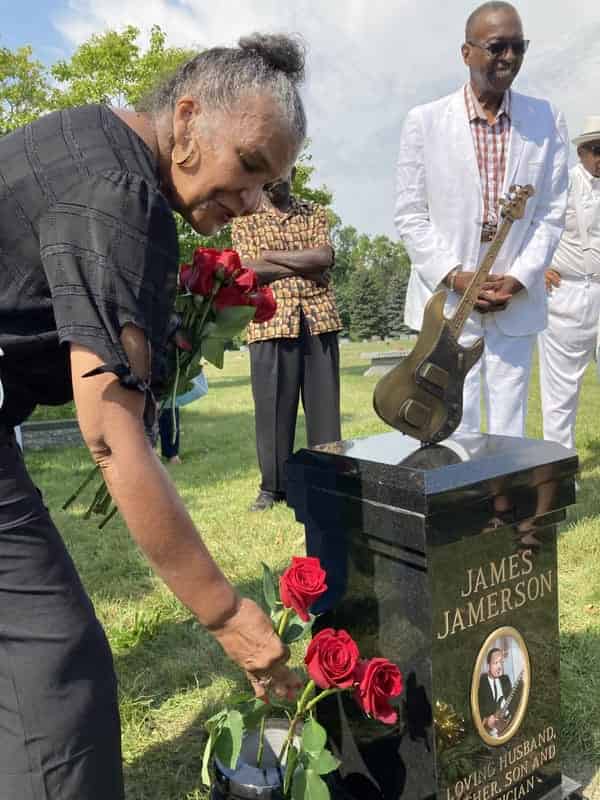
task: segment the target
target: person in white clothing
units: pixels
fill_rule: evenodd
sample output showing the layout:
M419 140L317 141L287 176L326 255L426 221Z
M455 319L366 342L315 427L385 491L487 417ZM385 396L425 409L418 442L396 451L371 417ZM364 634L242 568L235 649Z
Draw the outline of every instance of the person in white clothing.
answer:
M585 370L596 353L600 312L600 115L589 117L585 123L583 133L572 141L577 147L579 162L571 171L565 229L550 268L545 274L548 291L548 326L538 337L544 438L573 449L575 445L575 424L580 392Z
M460 341L466 346L482 335L486 344L483 356L468 375L465 383L461 432L481 431L481 388L485 399L488 433L524 436L529 376L536 334L546 326L544 271L549 266L563 229L567 186L568 136L564 119L547 101L519 94L510 88L520 69L528 45L517 10L507 2L488 2L476 8L467 21L462 57L470 72L468 83L449 96L411 110L403 126L397 170L396 228L412 260L405 312L406 324L420 330L424 307L434 291L447 286L450 291L445 313L450 316L487 250L500 222L500 201L512 185L533 185L536 194L528 200L524 217L513 224L492 271L465 326Z

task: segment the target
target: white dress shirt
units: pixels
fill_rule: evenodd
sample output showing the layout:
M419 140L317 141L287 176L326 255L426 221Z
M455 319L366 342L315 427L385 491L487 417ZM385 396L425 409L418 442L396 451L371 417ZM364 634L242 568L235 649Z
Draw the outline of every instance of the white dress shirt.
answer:
M580 276L592 273L600 275L600 179L593 177L580 162L570 171L569 189L565 228L552 262L552 266L565 276ZM588 258L584 258L583 245L578 223L576 200L580 201L583 220L587 233Z
M488 674L488 679L493 697L496 703L499 703L500 701L505 699L502 688L500 678L493 678Z

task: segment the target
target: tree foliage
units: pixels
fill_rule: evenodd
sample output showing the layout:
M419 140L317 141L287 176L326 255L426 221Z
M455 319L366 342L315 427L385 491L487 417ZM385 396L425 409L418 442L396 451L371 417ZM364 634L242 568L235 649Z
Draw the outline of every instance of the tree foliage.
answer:
M0 136L33 120L48 108L49 90L45 68L40 62L32 58L32 47L26 46L13 51L6 48L0 48Z
M336 224L331 233L336 256L333 278L335 292L344 332L355 338L363 339L375 336L399 336L406 332L403 323L405 293L410 270L410 261L403 245L382 235L372 237L358 233L355 227Z
M50 107L61 108L89 103L110 103L118 107L133 106L165 77L175 71L179 65L196 53L190 50L166 47L166 34L156 25L151 30L149 47L144 53L137 42L140 30L133 26L128 26L121 31L109 30L101 34L95 34L75 51L69 60L58 61L50 69L51 75L60 84L52 91Z

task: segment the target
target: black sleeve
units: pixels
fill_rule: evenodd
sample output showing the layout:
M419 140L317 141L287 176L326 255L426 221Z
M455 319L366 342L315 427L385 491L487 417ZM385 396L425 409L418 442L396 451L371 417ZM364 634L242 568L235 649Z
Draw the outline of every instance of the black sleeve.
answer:
M88 347L122 378L129 374L129 364L120 340L121 331L128 322L144 330L152 349L152 382L163 380L164 352L169 316L173 309L177 274L178 245L175 221L166 200L159 191L136 174L109 172L87 178L56 202L40 221L40 248L43 265L50 288L57 330L60 342L72 342Z

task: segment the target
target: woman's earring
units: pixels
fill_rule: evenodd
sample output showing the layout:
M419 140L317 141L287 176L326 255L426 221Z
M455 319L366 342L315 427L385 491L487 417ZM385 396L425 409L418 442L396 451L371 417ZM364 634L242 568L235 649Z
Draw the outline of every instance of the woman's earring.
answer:
M179 167L183 166L191 159L194 154L194 149L193 145L189 145L186 151L177 144L173 146L171 157L173 162Z

